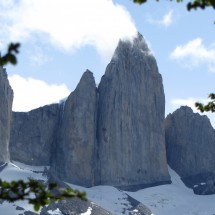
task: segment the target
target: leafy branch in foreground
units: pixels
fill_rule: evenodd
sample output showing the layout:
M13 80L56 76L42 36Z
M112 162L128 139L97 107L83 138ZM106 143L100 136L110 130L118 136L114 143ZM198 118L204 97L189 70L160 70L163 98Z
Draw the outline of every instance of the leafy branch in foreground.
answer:
M14 202L18 200L27 200L30 205L31 203L34 207L34 210L37 211L41 208L40 207L44 206L50 203L50 201L54 201L61 200L65 198L72 198L76 197L82 199L82 200L86 200L86 193L71 189L72 188L61 189L57 188L57 184L53 183L48 184L48 186L46 186L42 183L38 181L30 179L29 181L25 182L22 180L8 182L0 180L0 199L9 201L10 202Z
M13 65L17 64L17 60L16 55L17 54L19 53L20 43L10 43L8 46L7 53L3 56L1 57L0 55L0 65L3 66L9 63L13 64Z
M193 2L189 2L187 5L187 8L188 10L202 8L200 9L205 9L207 7L213 7L211 8L215 9L215 0L194 0Z
M204 9L207 7L213 7L211 8L215 9L215 0L193 0L195 1L188 2L187 4L187 8L190 12L191 9L195 9L195 10L199 8ZM137 3L142 4L147 2L147 0L133 0L134 3ZM182 2L184 1L182 0L177 0L175 1L179 3ZM156 0L157 2L160 0ZM169 0L172 1L174 0Z
M209 103L205 105L201 103L197 102L196 101L195 105L199 111L200 110L201 112L205 112L203 111L207 112L212 111L210 112L215 112L215 94L211 93L212 94L209 94L208 98L212 99L210 100L212 101L208 102Z

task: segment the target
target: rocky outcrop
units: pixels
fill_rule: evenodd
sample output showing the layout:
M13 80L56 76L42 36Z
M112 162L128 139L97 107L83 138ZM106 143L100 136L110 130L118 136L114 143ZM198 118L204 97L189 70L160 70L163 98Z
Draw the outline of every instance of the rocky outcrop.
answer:
M215 161L214 157L215 147L215 131L211 125L209 120L206 116L202 116L197 113L193 113L192 109L188 107L184 106L172 113L168 115L165 121L165 130L167 155L168 163L172 169L174 169L181 177L184 182L190 187L197 185L203 181L206 185L208 181L214 180L215 172Z
M166 159L164 125L164 112L165 100L162 82L162 78L158 71L156 61L150 52L141 34L132 42L128 41L120 41L112 59L109 64L98 88L99 97L98 106L97 137L97 145L98 167L96 180L97 184L106 184L123 187L134 186L149 186L153 184L159 184L169 181Z
M59 104L54 104L52 105L48 105L31 111L26 113L24 112L13 112L13 121L11 130L10 151L11 159L17 161L27 164L32 165L50 165L51 157L51 153L53 144L56 139L56 135L59 118Z
M215 187L214 178L213 180L211 179L207 179L207 181L206 182L202 182L194 185L193 188L194 193L198 195L208 195L215 194Z
M58 201L56 204L56 202L52 202L47 206L43 207L43 208L40 213L40 215L50 215L51 213L54 214L74 214L80 215L84 214L97 215L113 215L112 213L104 209L93 202L88 201L90 200L84 201L78 198L74 198L70 199L69 198L67 199Z
M62 179L75 184L86 186L90 186L94 185L94 170L96 163L95 153L96 133L96 121L97 95L95 81L93 75L90 71L86 71L83 75L75 91L71 93L65 103L64 109L61 114L62 120L59 128L59 132L56 144L53 150L52 170Z
M7 162L9 159L9 148L10 130L11 122L12 108L13 96L13 92L11 87L7 78L7 74L5 69L4 68L0 66L0 162Z
M60 179L75 184L86 186L90 186L103 184L117 186L123 189L133 190L149 186L167 183L170 179L167 168L165 145L164 118L164 110L165 102L162 78L158 71L156 61L150 52L142 36L140 34L132 41L120 41L112 59L97 89L93 75L88 69L83 75L76 89L70 95L64 103L40 108L27 113L14 113L14 123L11 134L11 151L12 159L33 165L51 165L51 173Z

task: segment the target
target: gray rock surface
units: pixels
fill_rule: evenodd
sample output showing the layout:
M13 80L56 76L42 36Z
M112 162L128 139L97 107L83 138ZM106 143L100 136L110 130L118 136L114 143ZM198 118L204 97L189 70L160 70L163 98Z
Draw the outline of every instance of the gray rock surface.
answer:
M112 185L120 187L120 189L133 190L149 186L159 185L170 181L167 167L165 145L164 120L164 111L165 101L161 74L159 74L155 58L151 54L142 36L139 34L132 42L128 41L120 41L112 59L105 72L98 89L96 87L94 78L92 73L87 70L83 75L76 89L70 95L64 103L42 107L27 113L13 113L13 126L11 132L11 139L10 150L12 159L32 165L47 165L51 164L51 174L62 180L82 186L105 185Z
M39 214L31 211L26 211L25 210L24 215L37 215ZM18 214L21 215L23 214Z
M50 213L48 212L53 211L57 209L63 214L74 215L80 215L86 213L86 214L97 215L114 215L114 213L113 212L108 211L103 208L95 203L89 200L85 201L83 201L77 198L72 198L74 199L65 199L61 201L56 202L58 203L52 202L47 206L42 208L40 215L49 215ZM127 195L127 199L126 199L129 203L129 205L127 205L127 210L126 210L122 212L123 214L136 215L151 215L152 213L147 207L138 201ZM90 213L89 213L90 210L92 212ZM86 211L88 211L88 212L87 214Z
M207 180L207 181L203 183L203 182L193 186L193 190L195 194L200 195L208 195L215 194L215 183L214 179L212 180Z
M6 69L0 66L0 160L1 162L5 162L9 161L9 149L10 131L11 121L12 109L13 95L13 91L9 83L7 76Z
M74 199L66 199L56 202L58 203L53 202L48 206L43 208L40 213L40 215L49 215L50 213L48 212L53 211L54 211L58 209L62 214L71 215L80 215L85 213L87 214L96 215L114 215L101 207L92 202L88 201L84 201L77 198L72 198ZM89 213L90 210L92 212L90 213ZM88 213L85 212L87 212L88 210Z
M97 99L97 95L95 81L93 75L90 71L86 71L83 75L78 85L74 91L70 95L66 101L64 107L61 114L62 120L59 128L59 132L57 141L52 153L53 153L53 160L51 169L62 179L72 183L84 186L90 186L94 185L94 181L95 155L96 129L96 117Z
M50 165L52 148L53 144L56 139L56 135L59 118L59 104L52 104L54 105L49 105L35 109L29 112L13 112L13 121L11 130L10 149L11 160L18 161L30 165Z
M193 113L192 109L184 105L173 113L168 115L165 121L165 128L166 144L168 164L173 169L178 173L187 185L191 187L197 183L205 182L209 179L213 179L215 171L215 161L214 157L215 147L215 131L212 126L207 116L202 116L197 113Z
M127 41L120 41L101 81L98 88L99 97L98 106L97 137L97 147L98 165L96 183L112 185L116 186L121 185L143 185L166 182L170 180L167 168L165 145L164 123L164 116L165 100L161 74L159 74L155 58L151 54L142 36L139 33L133 42Z

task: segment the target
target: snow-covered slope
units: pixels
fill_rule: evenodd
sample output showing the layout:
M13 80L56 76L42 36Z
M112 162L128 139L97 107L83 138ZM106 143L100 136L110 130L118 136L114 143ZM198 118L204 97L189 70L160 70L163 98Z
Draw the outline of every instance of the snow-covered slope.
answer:
M177 174L173 170L169 169L173 184L168 185L164 185L140 190L136 192L128 192L122 191L110 186L100 186L89 188L85 188L73 185L71 187L86 191L88 199L115 215L130 214L132 215L143 214L139 209L141 204L140 202L147 206L151 210L154 215L215 215L215 195L201 196L195 195L192 190L186 187L182 182ZM21 179L26 180L29 178L44 180L48 180L42 173L45 167L38 167L28 166L17 162L13 164L9 163L0 173L0 178L7 181ZM3 202L0 206L0 214L9 215L17 215L23 213L23 210L17 210L17 206L27 210L33 211L33 208L25 202L17 201L19 202L11 203ZM54 211L48 210L49 214L62 215L59 209ZM88 208L88 210L80 215L91 215L91 208ZM130 198L129 196L133 197L134 199Z
M11 181L13 180L17 180L21 179L25 181L29 179L29 178L33 178L39 180L47 180L47 178L43 175L44 169L45 167L37 167L25 165L17 162L13 162L15 163L10 163L0 172L0 176L1 180ZM0 214L9 215L18 215L22 213L24 211L33 211L33 207L26 202L28 201L17 201L14 203L3 202L0 206Z
M215 215L215 195L201 196L194 194L192 189L187 188L183 183L180 178L173 170L169 168L169 172L172 180L172 184L164 185L145 189L134 192L128 192L120 191L112 187L102 186L84 189L87 193L88 198L89 198L105 209L107 209L115 214L123 214L129 206L128 202L126 202L125 194L127 194L148 207L152 211L153 215Z
M134 199L133 199L127 194L123 191L122 191L110 186L98 186L90 188L84 188L82 187L69 184L71 187L79 190L84 191L87 193L87 197L90 201L94 202L101 207L109 211L113 214L116 215L120 215L124 214L129 215L149 215L151 214L149 210L143 205L139 202Z
M168 185L165 185L149 188L135 192L129 192L128 194L139 201L143 203L150 208L154 215L215 215L215 195L201 196L194 194L192 189L187 188L180 179L180 178L174 171L169 168L170 176L171 174L172 184Z

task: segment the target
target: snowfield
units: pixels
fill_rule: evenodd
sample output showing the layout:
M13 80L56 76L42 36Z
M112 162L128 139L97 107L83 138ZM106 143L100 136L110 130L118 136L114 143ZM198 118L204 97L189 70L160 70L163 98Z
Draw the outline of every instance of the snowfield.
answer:
M187 188L180 179L180 178L174 171L169 168L169 172L171 176L172 184L168 185L165 185L149 188L135 192L129 192L128 194L139 201L145 204L152 211L154 215L215 215L215 195L209 195L205 196L201 195L195 195L192 189Z
M69 184L72 187L87 192L87 197L96 204L111 212L115 215L129 214L131 206L129 201L127 199L127 195L128 195L147 206L152 211L153 215L215 215L215 195L201 196L195 195L192 190L186 187L180 179L180 178L173 170L169 169L171 177L173 183L169 185L164 185L145 189L134 192L128 192L122 191L110 186L98 186L90 188L86 188ZM37 167L25 165L17 162L9 163L0 173L0 179L9 181L21 179L26 180L30 178L43 180L47 180L46 176L42 174L43 169L49 167ZM22 210L16 210L17 206L24 208L24 209L33 211L33 208L24 201L19 201L14 203L3 202L0 206L0 214L9 215L17 215L24 212ZM52 211L48 211L50 215L62 215L59 209ZM90 215L92 209L88 207L88 211L79 215ZM133 212L139 212L134 210Z
M1 180L11 181L14 180L18 180L20 179L26 181L30 178L36 179L39 180L47 180L47 179L42 173L46 167L37 167L25 165L18 162L13 162L15 163L10 163L0 172L0 176ZM22 212L24 212L21 210L16 210L17 206L22 208L26 210L27 211L34 211L32 206L27 203L29 202L25 201L18 201L13 203L3 202L3 204L0 204L0 214L5 215L18 215Z

